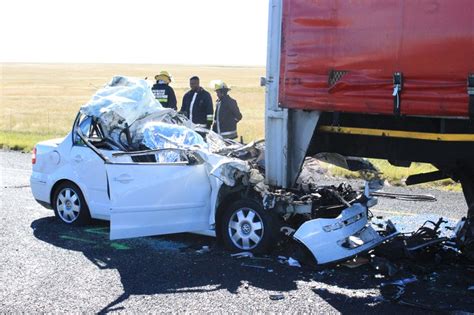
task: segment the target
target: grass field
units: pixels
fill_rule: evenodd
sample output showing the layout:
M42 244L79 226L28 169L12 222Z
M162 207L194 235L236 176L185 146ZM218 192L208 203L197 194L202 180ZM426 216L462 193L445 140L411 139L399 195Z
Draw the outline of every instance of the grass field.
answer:
M179 108L182 97L187 90L189 77L197 74L201 79L201 84L207 89L211 80L221 79L232 86L231 96L237 100L244 118L238 126L239 134L243 136L245 141L263 137L264 89L259 86L259 78L265 74L265 69L261 67L223 67L201 66L123 65L102 64L98 65L88 64L1 64L0 111L0 146L29 151L37 141L67 134L81 105L87 102L94 92L106 83L115 75L122 75L152 79L160 70L168 70L174 78L172 85L177 95ZM215 92L212 95L215 100Z
M0 64L0 147L26 151L30 151L38 141L66 135L69 131L80 106L87 102L94 92L106 83L115 75L152 78L161 70L168 70L174 78L172 85L177 95L179 108L182 97L188 89L188 78L197 74L201 79L201 85L207 89L211 80L221 79L232 86L231 96L237 100L244 119L238 124L238 131L246 142L264 137L264 88L259 86L259 78L265 75L265 69L261 67L228 67L206 66L117 64ZM401 168L390 166L386 161L374 161L388 180L394 184L402 184L403 180L411 174L429 171L433 169L430 165L416 163L410 168ZM359 175L331 167L332 174L348 177L356 177ZM459 185L451 187L452 181L442 181L435 184L459 189ZM210 92L215 100L215 92Z

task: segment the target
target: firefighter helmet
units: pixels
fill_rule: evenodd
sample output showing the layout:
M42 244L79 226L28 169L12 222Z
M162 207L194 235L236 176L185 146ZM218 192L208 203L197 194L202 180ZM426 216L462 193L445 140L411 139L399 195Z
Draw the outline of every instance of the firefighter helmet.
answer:
M222 90L226 90L226 91L230 90L230 88L226 83L221 80L214 80L211 82L211 86L215 91Z
M163 81L168 84L169 83L172 81L172 77L170 75L167 71L162 71L157 75L155 76L155 80L159 81Z

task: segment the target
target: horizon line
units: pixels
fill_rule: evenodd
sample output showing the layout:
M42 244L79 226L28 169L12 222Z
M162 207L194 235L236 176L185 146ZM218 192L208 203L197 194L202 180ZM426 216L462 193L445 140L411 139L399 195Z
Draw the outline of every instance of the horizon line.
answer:
M266 64L200 64L184 63L180 64L176 63L155 63L121 62L68 62L64 62L60 61L56 62L34 61L0 61L0 64L25 64L23 65L32 64L49 64L53 65L58 64L58 65L69 64L94 65L155 65L178 66L188 66L211 67L227 67L242 68L247 67L257 68L266 67Z

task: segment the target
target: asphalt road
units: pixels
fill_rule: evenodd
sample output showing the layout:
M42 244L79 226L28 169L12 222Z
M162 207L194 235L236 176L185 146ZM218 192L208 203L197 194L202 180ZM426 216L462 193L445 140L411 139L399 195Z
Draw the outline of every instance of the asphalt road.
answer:
M324 269L298 268L280 264L275 256L292 253L283 248L270 256L256 259L235 259L215 245L215 241L211 238L187 234L120 241L108 241L108 223L97 222L90 226L78 228L67 227L55 220L52 211L44 209L34 201L28 184L31 166L30 155L14 152L0 151L1 178L0 217L0 312L55 312L181 312L294 312L317 313L426 313L425 310L378 300L380 283L388 280L368 265L353 269L341 266L331 266ZM438 191L410 190L417 193L429 193L438 197L438 202L406 202L381 199L374 213L415 227L428 217L447 217L455 221L465 214L466 208L462 194ZM209 246L211 251L199 251L203 246ZM461 291L466 285L465 280L459 286ZM407 191L391 187L390 191ZM271 299L275 295L282 299ZM445 300L452 305L456 302Z

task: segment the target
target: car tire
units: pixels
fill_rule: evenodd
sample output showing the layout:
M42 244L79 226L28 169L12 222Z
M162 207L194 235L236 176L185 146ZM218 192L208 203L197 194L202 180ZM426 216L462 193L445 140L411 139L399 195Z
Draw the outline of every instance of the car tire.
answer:
M271 251L277 242L278 230L278 221L275 215L269 210L265 210L260 202L252 199L241 199L234 202L224 208L221 216L218 236L220 236L223 244L229 251L236 252L249 251L255 253L267 253Z
M90 212L84 197L79 187L75 184L71 182L62 182L55 190L53 197L53 208L56 217L65 224L78 226L90 223L91 219Z

